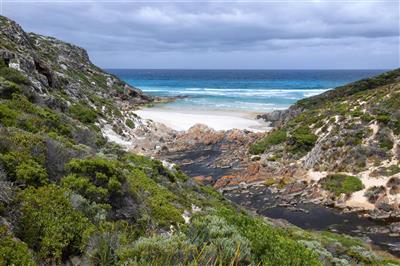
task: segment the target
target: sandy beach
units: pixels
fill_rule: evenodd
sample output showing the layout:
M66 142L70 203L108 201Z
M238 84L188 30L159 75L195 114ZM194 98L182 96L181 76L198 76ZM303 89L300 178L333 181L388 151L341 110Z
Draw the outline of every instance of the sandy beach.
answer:
M187 130L195 124L204 124L216 130L228 130L236 128L237 129L247 130L255 132L265 131L269 129L268 124L261 120L255 120L256 115L255 113L234 111L230 112L224 111L215 111L177 110L159 107L153 107L136 111L136 114L143 118L152 120L156 122L162 123L171 128L180 131Z

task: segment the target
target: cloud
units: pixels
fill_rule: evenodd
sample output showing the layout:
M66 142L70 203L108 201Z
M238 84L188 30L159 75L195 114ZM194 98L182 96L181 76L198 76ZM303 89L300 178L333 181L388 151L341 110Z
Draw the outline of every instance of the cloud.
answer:
M242 53L242 57L250 53L272 53L278 51L290 54L295 50L309 53L309 57L316 52L321 53L325 49L364 50L371 49L375 52L388 53L382 49L388 49L393 59L387 65L398 65L399 27L399 2L389 1L352 1L276 2L203 2L123 2L113 3L104 1L57 3L53 2L39 3L12 3L11 1L4 4L4 15L12 17L28 30L54 36L80 45L97 55L95 59L103 62L100 53L134 53L138 56L149 53L182 53L188 56L195 53Z

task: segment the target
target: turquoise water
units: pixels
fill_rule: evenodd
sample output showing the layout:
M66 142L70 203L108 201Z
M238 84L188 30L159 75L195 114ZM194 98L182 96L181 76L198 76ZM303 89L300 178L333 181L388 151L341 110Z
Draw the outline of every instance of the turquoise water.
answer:
M151 70L129 69L109 69L108 71L114 74L129 84L139 88L145 92L155 96L189 96L165 106L172 109L211 110L236 110L262 112L266 112L278 109L284 109L300 99L318 94L341 85L384 72L384 70Z

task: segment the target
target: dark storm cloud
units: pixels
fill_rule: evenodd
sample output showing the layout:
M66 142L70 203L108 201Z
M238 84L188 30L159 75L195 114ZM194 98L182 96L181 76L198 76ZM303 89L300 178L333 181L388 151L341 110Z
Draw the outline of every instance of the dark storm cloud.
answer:
M398 65L399 11L399 3L394 1L355 1L275 2L264 3L256 2L188 2L174 3L152 2L148 3L138 2L83 2L48 2L40 3L14 2L10 0L4 4L3 13L19 22L28 30L54 36L83 46L95 55L95 60L104 65L107 61L112 67L123 61L116 54L134 55L141 60L149 53L178 54L189 57L197 53L231 53L244 58L249 54L285 53L284 59L290 55L298 57L294 52L308 53L309 58L319 54L321 58L327 49L333 49L346 58L345 50L354 54L354 48L360 52L372 49L371 54L376 54L376 60L389 60L388 66ZM115 57L109 58L113 52Z

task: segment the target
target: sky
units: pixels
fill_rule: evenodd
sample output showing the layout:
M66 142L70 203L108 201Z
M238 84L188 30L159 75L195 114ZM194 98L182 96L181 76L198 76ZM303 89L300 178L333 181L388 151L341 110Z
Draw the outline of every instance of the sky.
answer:
M103 68L136 68L219 69L392 69L400 66L400 4L398 0L272 0L234 1L230 0L196 1L179 0L171 1L155 0L151 1L137 0L102 1L54 0L1 0L1 14L18 22L26 31L52 36L85 48L93 62Z

